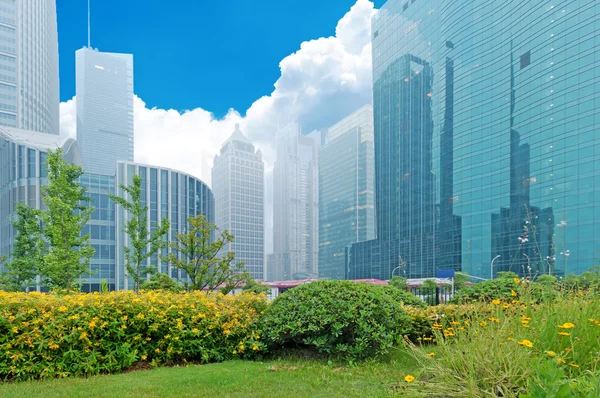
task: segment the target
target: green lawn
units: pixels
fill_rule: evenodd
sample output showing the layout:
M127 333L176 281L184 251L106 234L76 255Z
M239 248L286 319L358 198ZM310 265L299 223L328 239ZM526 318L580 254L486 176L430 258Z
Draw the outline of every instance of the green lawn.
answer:
M401 352L397 352L389 361L364 363L357 366L337 367L322 361L295 359L263 362L231 361L215 364L155 369L114 375L97 376L86 379L73 378L60 380L13 383L0 385L0 396L4 398L13 397L120 397L201 397L205 396L218 397L270 397L281 396L304 397L383 397L399 393L393 386L400 384L405 375L411 372L414 362Z

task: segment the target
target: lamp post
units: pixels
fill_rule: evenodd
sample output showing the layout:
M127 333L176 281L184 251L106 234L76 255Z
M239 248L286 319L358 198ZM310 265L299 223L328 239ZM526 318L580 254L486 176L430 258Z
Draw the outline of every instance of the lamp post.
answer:
M527 258L528 262L528 272L531 272L530 259L530 257L525 253L522 254Z
M393 278L394 274L394 273L396 270L401 268L402 266L403 265L399 266L393 269L391 274L391 278Z
M497 258L501 257L501 255L497 255L496 258L495 256L491 262L490 271L490 280L494 279L493 278L493 266L494 262Z

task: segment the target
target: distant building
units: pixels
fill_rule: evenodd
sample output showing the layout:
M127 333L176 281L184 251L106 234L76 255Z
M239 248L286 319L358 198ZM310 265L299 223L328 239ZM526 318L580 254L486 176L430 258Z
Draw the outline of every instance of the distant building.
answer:
M329 129L326 144L320 149L319 160L319 277L331 279L348 279L345 257L345 248L353 243L375 239L375 226L373 122L372 105L365 105Z
M133 76L133 55L102 52L87 47L76 51L76 97L77 119L77 138L81 147L85 170L89 173L115 176L117 161L134 161Z
M0 4L0 126L14 127L26 130L59 135L59 78L56 0L27 1L23 0L3 0Z
M235 262L243 261L247 270L254 279L265 280L264 265L264 164L261 151L255 149L254 145L245 137L236 124L233 134L223 145L219 155L215 156L212 172L212 183L215 200L215 223L221 230L225 230L234 235L235 239L233 243L227 245L224 251L235 251Z
M268 265L269 279L295 279L307 275L317 275L318 271L318 154L319 142L314 137L302 136L298 123L292 123L279 131L277 138L277 146L276 159L273 172L273 254Z

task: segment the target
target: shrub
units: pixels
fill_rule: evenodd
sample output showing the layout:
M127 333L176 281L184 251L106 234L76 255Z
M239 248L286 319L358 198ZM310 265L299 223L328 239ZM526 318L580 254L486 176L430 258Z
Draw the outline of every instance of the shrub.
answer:
M154 273L150 278L150 279L145 281L141 284L140 288L144 290L159 290L173 292L181 292L184 290L183 286L173 279L167 274L163 273Z
M114 292L106 294L76 294L63 296L35 293L0 293L0 378L7 380L21 380L117 372L130 367L137 362L147 362L152 366L165 363L222 361L229 358L252 356L265 348L257 331L257 321L267 305L263 295L245 294L234 296L196 292L188 294L176 294L165 292L150 292L137 295L131 292Z
M396 301L408 306L420 308L425 308L427 307L426 303L419 298L413 294L409 292L401 290L393 286L387 285L389 286L384 286L385 293L389 295Z
M382 286L345 281L329 280L301 285L284 293L275 299L266 312L262 325L266 343L270 346L300 345L316 349L318 352L349 359L359 359L387 353L397 338L406 331L409 323L408 315L399 302L388 295Z

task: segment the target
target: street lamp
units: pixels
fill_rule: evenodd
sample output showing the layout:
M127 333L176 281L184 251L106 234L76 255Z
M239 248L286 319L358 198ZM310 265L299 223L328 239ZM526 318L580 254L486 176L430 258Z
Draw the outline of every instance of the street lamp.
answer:
M401 268L402 266L403 265L399 266L393 269L393 270L391 274L391 278L393 278L394 274L394 273L396 270Z
M490 271L490 279L493 279L493 266L494 262L497 258L501 257L501 255L497 255L496 258L495 256L491 262Z

